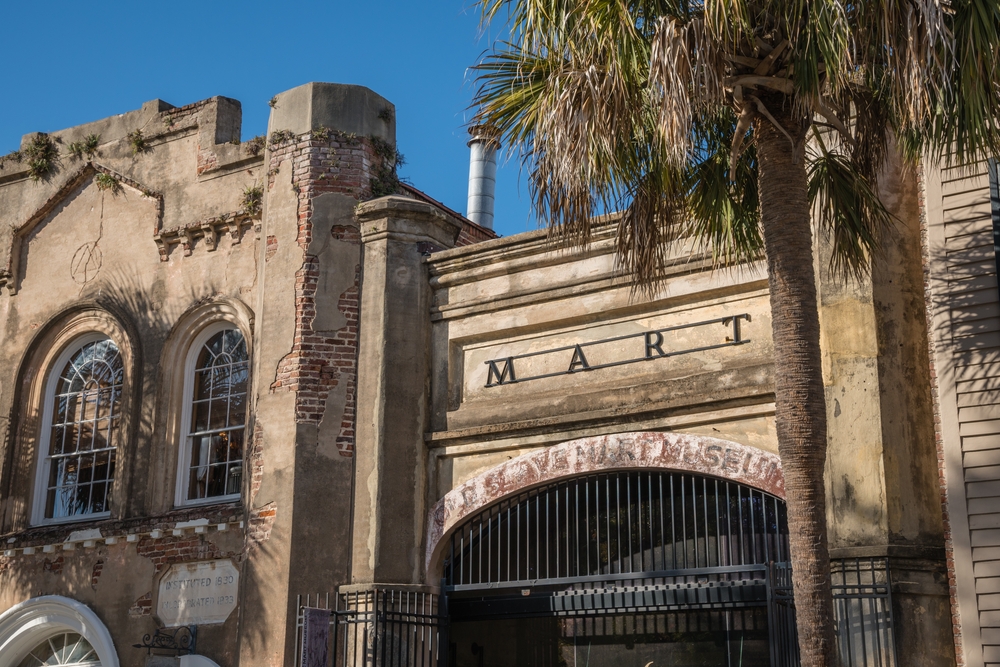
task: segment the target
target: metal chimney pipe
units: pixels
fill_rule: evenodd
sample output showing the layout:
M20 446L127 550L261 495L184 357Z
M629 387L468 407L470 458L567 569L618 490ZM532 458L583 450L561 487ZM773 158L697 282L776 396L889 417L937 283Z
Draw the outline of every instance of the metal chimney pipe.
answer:
M471 138L467 145L471 148L467 216L470 220L483 227L493 230L496 174L496 154L500 144L496 137L496 132L487 126L477 125L469 128Z

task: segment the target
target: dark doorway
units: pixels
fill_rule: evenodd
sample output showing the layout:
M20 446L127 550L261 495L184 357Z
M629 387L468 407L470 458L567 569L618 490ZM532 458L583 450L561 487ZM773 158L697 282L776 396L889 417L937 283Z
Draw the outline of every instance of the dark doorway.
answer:
M738 611L714 612L687 612L617 615L576 618L528 618L453 623L451 630L451 640L454 647L452 667L656 667L661 665L675 667L700 667L766 665L770 662L766 609L757 608Z
M455 531L445 571L444 591L448 596L450 664L456 667L649 667L667 666L732 667L747 665L797 665L792 614L787 603L787 520L783 500L750 487L704 476L654 471L593 474L530 490L484 510Z

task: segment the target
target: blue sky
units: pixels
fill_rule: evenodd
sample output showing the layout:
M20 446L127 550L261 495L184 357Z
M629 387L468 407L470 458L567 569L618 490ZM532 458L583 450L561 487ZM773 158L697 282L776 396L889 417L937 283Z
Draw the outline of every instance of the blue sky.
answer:
M265 131L271 96L311 80L365 85L390 100L397 107L397 142L407 161L400 174L418 187L462 213L466 208L468 160L466 121L474 84L469 69L489 45L492 36L481 32L478 9L470 0L412 0L237 2L174 0L167 2L2 1L6 61L0 72L0 155L17 148L22 134L35 131L53 131L138 108L145 101L159 97L179 107L217 94L239 99L243 106L243 140ZM496 229L505 236L535 228L519 163L513 160L502 164L498 174Z

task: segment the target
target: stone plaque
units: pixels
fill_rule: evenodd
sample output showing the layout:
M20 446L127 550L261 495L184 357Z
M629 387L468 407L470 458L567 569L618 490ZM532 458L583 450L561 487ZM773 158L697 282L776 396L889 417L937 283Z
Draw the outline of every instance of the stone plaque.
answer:
M237 606L239 572L230 559L200 562L173 564L159 580L155 613L166 627L223 623Z

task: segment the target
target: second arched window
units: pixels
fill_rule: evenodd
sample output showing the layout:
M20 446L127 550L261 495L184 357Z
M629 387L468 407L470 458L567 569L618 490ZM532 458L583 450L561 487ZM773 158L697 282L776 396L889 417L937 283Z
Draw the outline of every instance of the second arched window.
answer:
M231 500L239 497L242 481L249 369L249 359L245 339L236 327L210 330L207 339L193 350L187 366L184 436L182 445L178 499L181 504Z

